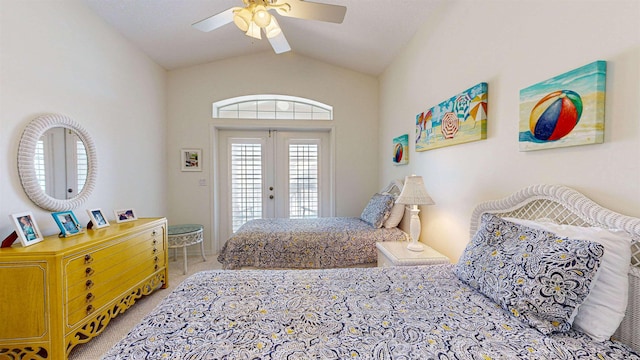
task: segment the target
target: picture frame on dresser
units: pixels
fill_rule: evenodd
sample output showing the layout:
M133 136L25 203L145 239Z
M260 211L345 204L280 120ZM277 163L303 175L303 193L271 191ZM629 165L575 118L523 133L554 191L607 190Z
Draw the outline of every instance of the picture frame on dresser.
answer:
M43 241L44 238L37 225L32 212L23 212L19 213L11 214L10 217L11 218L16 230L15 231L20 242L24 247L29 246L37 243Z
M106 227L110 225L106 217L100 208L95 208L93 209L88 209L86 210L91 222L92 226L92 228L99 228Z
M117 223L121 223L135 220L137 219L137 215L134 209L130 208L126 209L114 210L115 219Z
M69 211L65 211L55 212L51 214L60 230L60 234L64 237L79 234L82 228L73 211Z

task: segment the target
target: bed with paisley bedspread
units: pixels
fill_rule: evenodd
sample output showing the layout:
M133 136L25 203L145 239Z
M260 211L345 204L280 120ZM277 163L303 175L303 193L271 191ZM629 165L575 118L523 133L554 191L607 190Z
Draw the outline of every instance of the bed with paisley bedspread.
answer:
M409 240L409 236L400 228L405 211L405 205L394 203L403 188L403 180L394 180L386 187L372 196L359 217L328 217L297 219L280 218L256 219L245 222L225 243L216 259L227 269L253 268L270 269L316 269L375 265L377 258L376 242Z
M640 285L640 219L624 216L601 207L574 190L561 186L541 185L527 188L507 198L480 204L472 215L470 241L457 264L407 267L282 270L205 271L193 275L182 283L105 355L104 360L129 359L534 359L639 359L640 339L639 309ZM553 232L539 224L553 222L547 225L558 230ZM578 235L562 235L577 229ZM615 258L619 252L627 262Z
M227 269L238 269L244 267L271 268L334 268L370 264L376 262L377 256L375 243L383 241L408 241L407 234L398 228L375 228L361 219L353 217L330 217L313 219L255 219L244 224L225 243L218 257L218 261Z

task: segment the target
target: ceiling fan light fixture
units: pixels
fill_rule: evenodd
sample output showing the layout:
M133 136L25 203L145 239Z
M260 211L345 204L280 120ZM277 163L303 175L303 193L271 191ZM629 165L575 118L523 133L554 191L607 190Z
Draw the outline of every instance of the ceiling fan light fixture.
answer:
M233 12L235 12L235 14L233 18L234 24L241 30L247 32L249 29L252 17L252 13L246 8L242 8Z
M282 31L275 17L271 15L271 21L267 27L265 29L265 33L267 37L268 38L272 38L282 33Z
M264 5L256 5L253 11L253 22L260 27L263 28L269 25L271 21L272 17L270 13L269 13Z
M257 39L261 39L261 28L252 21L252 22L249 23L249 27L247 31L246 30L246 35Z

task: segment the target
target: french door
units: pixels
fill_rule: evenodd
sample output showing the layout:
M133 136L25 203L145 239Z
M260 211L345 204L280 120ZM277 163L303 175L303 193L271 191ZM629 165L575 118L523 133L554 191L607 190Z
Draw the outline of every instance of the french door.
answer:
M253 219L266 218L312 218L331 215L330 205L330 151L328 131L241 131L223 130L218 133L219 175L219 231L220 241L223 242L245 222Z

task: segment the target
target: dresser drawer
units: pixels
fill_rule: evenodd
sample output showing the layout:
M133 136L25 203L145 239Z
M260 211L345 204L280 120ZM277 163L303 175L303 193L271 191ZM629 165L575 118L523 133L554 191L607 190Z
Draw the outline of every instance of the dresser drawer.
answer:
M99 273L125 262L131 261L135 256L143 252L150 257L163 251L163 242L153 239L140 240L136 238L122 243L80 256L68 262L65 268L66 279L68 287L78 283L84 283L91 274Z
M151 275L160 269L164 267L164 260L165 254L162 252L157 255L158 259L149 257L150 258L138 258L134 260L135 265L126 267L117 272L112 277L94 284L90 289L79 289L72 295L78 295L68 301L66 305L68 314L67 323L68 326L73 326L97 310Z
M131 247L141 243L149 243L158 247L164 247L164 232L162 227L158 227L142 233L126 240L113 244L101 249L90 251L85 254L79 254L67 262L66 272L69 273L82 268L83 270L86 265L102 261L114 256L119 253L125 251Z
M87 291L101 284L108 282L124 273L129 273L132 268L147 260L152 259L160 266L164 266L164 258L163 251L156 248L151 248L147 246L138 246L130 248L126 253L126 256L116 257L113 262L102 262L88 265L81 271L69 275L66 286L67 292L66 298L68 301L78 296L82 296Z

